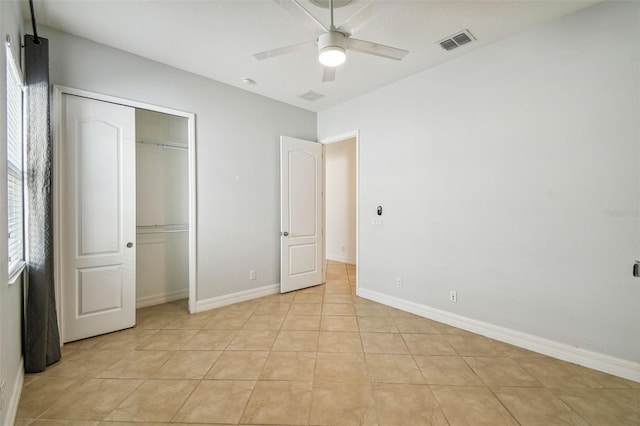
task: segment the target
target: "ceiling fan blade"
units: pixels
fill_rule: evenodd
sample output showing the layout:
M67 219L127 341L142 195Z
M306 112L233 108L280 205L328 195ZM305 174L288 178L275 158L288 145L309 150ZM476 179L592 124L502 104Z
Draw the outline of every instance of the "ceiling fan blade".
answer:
M359 28L370 19L372 15L374 10L373 1L370 1L369 3L345 21L345 23L340 26L337 30L343 33L353 34Z
M295 0L272 0L285 10L298 21L317 33L321 33L329 31L326 27L301 5Z
M299 44L288 46L266 51L253 54L256 59L261 60L299 51L315 45L317 41L307 41Z
M325 66L324 68L323 66L323 72L322 81L325 82L330 82L335 80L336 67L329 67Z
M409 52L405 50L370 42L352 38L347 38L347 49L350 50L396 60L402 60Z

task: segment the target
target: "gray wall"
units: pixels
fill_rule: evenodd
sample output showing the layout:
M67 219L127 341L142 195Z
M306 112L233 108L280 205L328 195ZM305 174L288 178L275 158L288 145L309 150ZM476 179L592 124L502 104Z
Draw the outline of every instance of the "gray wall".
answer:
M280 244L279 169L279 135L285 135L314 140L316 132L316 114L272 100L84 39L42 27L42 35L50 39L51 75L52 83L195 113L196 117L197 187L197 299L201 300L272 284L279 283ZM249 281L250 269L257 271L257 280Z
M631 277L631 267L638 255L640 104L640 5L635 2L607 2L506 39L318 114L318 137L322 139L360 128L359 286L363 289L542 338L636 363L640 362L640 280ZM378 204L384 207L384 229L374 229L369 225ZM447 301L450 289L458 291L458 303ZM393 285L397 276L405 278L402 290Z
M8 261L7 254L7 206L6 131L6 57L4 40L7 34L11 36L13 42L12 49L14 58L19 61L23 32L23 17L17 2L11 1L0 1L0 34L2 38L0 72L0 147L0 201L0 257L0 382L5 381L5 390L2 404L3 410L0 416L0 424L10 424L13 420L8 417L10 409L17 408L9 406L17 401L17 396L22 375L21 365L22 361L21 333L22 291L22 286L19 281L12 286L8 286L7 268Z

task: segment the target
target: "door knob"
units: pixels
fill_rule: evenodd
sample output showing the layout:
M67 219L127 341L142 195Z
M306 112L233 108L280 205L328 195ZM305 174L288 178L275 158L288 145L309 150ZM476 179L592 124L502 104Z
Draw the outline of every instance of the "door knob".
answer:
M127 248L131 248L133 247L133 243L132 242L128 242L126 245Z
M290 234L286 231L284 231L283 234L283 236L287 236Z

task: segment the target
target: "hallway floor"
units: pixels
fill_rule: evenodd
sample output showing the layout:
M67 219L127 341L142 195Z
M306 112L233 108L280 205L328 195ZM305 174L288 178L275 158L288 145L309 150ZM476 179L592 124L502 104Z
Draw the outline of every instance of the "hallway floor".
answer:
M62 360L42 373L26 376L16 425L112 425L161 423L317 425L616 425L640 425L640 384L557 360L375 303L355 296L355 267L330 261L326 284L296 292L270 296L189 316L185 300L138 310L135 328L64 345Z

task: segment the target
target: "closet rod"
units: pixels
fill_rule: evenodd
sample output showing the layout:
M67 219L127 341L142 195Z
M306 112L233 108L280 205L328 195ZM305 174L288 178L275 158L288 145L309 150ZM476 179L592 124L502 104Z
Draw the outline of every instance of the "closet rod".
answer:
M166 225L138 225L136 228L136 233L141 234L164 233L170 233L189 232L188 224L168 224Z
M176 233L189 232L189 230L187 229L176 229L174 230L143 230L137 231L137 234L161 234Z
M144 145L152 145L160 147L164 149L165 148L183 150L188 150L188 146L182 144L171 142L165 142L163 143L159 142L155 142L142 140L138 140L137 143Z

